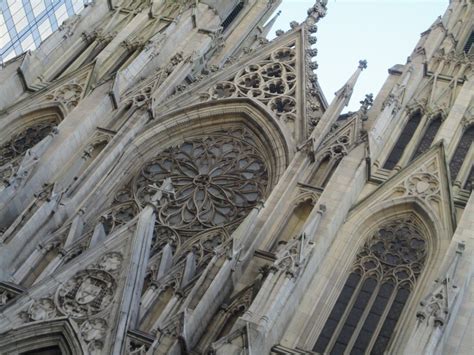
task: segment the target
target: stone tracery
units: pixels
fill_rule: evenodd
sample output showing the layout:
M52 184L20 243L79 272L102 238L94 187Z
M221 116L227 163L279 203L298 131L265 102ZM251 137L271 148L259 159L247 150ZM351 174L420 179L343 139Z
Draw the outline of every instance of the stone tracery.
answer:
M374 232L359 252L344 286L314 348L317 352L332 352L341 353L350 349L355 352L362 353L369 351L380 354L385 352L392 334L409 296L423 268L427 253L427 242L416 219L411 216L405 216L387 222Z
M20 132L13 135L11 139L0 147L0 179L6 181L13 176L21 162L21 160L27 150L33 147L53 131L58 122L55 120L47 120L31 125Z
M268 106L271 111L284 121L294 121L296 118L296 102L295 98L296 84L296 54L293 44L288 46L276 49L270 56L261 61L256 64L251 64L239 71L234 77L228 81L223 81L216 84L209 90L209 99L217 99L233 97L247 97L256 99Z
M256 204L264 196L268 178L268 172L252 134L245 129L234 128L227 131L219 131L206 136L187 140L179 145L167 149L143 167L140 172L127 187L117 193L115 199L120 205L112 208L105 218L112 228L130 220L137 212L135 206L143 207L151 201L156 192L166 179L170 179L173 196L163 197L160 202L158 217L159 223L164 228L182 231L202 231L212 227L228 225L241 220ZM124 212L127 216L124 221Z

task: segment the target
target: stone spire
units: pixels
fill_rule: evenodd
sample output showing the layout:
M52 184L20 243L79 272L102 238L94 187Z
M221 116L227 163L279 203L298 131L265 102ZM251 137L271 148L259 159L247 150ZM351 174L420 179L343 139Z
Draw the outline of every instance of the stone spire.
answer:
M335 101L342 101L344 104L344 106L347 106L350 100L353 90L354 87L358 79L360 74L363 70L367 68L367 61L365 60L360 60L359 63L358 67L354 73L343 87L335 93L336 96Z
M357 68L353 75L349 78L347 82L335 93L336 97L332 101L330 105L324 115L322 119L331 120L337 119L337 118L341 113L344 107L348 105L356 83L362 70L367 68L367 60L360 60Z
M276 21L281 14L281 11L278 11L270 20L267 24L263 26L262 30L261 37L267 38Z

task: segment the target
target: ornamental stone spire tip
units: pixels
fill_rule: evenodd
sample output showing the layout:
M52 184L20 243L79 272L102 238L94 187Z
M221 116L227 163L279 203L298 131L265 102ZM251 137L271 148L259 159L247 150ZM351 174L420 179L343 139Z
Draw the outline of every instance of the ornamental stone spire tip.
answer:
M307 12L308 16L305 22L309 25L313 25L318 22L320 18L322 18L326 15L327 9L326 4L327 6L327 0L316 0L315 4L310 8L309 8Z

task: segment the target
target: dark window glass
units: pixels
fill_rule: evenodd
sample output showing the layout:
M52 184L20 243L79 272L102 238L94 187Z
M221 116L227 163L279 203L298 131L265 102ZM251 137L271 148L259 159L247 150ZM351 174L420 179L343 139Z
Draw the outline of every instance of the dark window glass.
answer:
M421 118L421 114L422 113L418 112L413 115L409 119L388 158L384 165L384 169L392 170L396 165L400 159L403 153L406 146L407 146L411 139L420 122Z
M322 353L326 348L330 340L330 339L336 328L339 320L342 316L351 298L360 279L360 275L356 273L351 273L348 278L326 323L323 328L322 332L313 350Z
M59 347L58 346L54 346L52 347L48 347L35 350L33 350L21 353L20 355L62 355L62 353Z
M474 126L470 126L464 133L460 141L452 158L450 163L450 167L451 177L452 181L455 181L458 174L462 166L466 156L474 139Z
M410 291L406 288L400 288L396 296L385 321L379 334L372 350L371 354L383 354L387 347L391 336L393 332L397 322L402 312L404 306L408 298Z
M468 54L474 42L474 31L472 31L464 47L464 52Z
M361 331L353 347L362 353L364 353L371 339L388 302L390 296L393 291L393 285L389 283L384 283L381 287L370 311L370 312L365 321Z
M337 340L337 342L346 348L365 309L377 284L376 280L372 278L368 278L364 283L350 312L342 329Z
M426 243L413 219L409 217L400 217L392 220L379 229L368 239L359 253L352 272L349 276L329 316L313 349L319 353L341 354L348 351L352 354L362 354L369 352L376 354L383 354L386 350L410 293L410 289L406 285L415 283L426 256Z
M471 169L468 177L463 188L467 190L471 190L474 178L474 167L471 167Z
M441 117L437 117L437 118L431 121L421 141L418 146L414 155L413 158L417 157L429 149L441 125Z
M223 20L222 26L224 31L225 31L242 10L244 6L244 2L240 2L240 3L236 5L236 6L224 21Z

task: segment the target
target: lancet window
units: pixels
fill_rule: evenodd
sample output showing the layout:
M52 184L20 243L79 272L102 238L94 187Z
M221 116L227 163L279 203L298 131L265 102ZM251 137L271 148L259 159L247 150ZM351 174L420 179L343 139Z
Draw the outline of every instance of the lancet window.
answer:
M429 149L441 125L442 121L440 116L438 116L432 120L431 121L428 126L417 148L413 157L414 158L418 157L420 155Z
M472 189L472 186L474 182L474 165L472 168L471 166L470 172L466 181L463 188L469 191Z
M369 238L357 255L356 260L339 296L325 324L313 350L322 353L341 354L348 351L352 354L363 354L369 352L373 354L383 354L387 349L394 331L409 297L415 286L424 264L427 252L427 243L415 218L407 216L389 221L376 230Z
M224 32L239 14L242 10L244 6L244 2L242 1L237 4L225 20L223 21L222 25Z
M422 114L418 111L409 118L409 119L399 137L388 158L383 167L385 169L393 169L399 161L406 147L410 141L421 120Z
M474 125L471 125L464 133L461 138L456 149L452 158L449 165L451 174L451 180L455 181L464 162L471 146L474 140Z
M466 53L470 53L472 47L474 43L474 31L472 31L469 37L466 42L465 46L464 47L464 52Z

